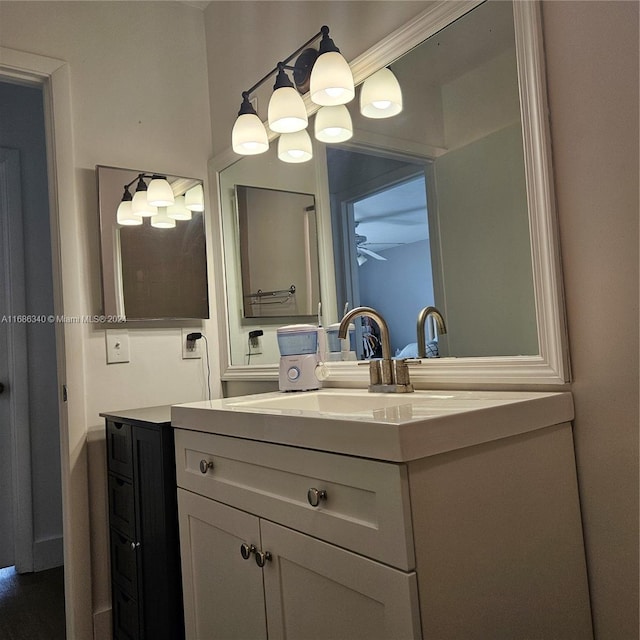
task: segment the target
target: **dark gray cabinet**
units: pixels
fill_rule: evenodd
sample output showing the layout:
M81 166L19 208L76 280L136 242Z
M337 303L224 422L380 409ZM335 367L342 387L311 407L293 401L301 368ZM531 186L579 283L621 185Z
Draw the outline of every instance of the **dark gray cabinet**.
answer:
M116 640L176 640L184 637L175 470L174 436L170 421L170 407L152 407L148 408L101 414L106 420L110 543L112 588L113 635Z

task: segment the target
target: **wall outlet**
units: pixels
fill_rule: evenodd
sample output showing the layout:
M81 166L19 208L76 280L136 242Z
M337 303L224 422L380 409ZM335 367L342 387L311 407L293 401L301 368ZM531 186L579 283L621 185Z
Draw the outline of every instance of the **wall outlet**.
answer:
M250 356L262 354L262 345L261 336L248 337L248 351L247 355L252 355Z
M105 330L106 350L106 358L107 364L120 363L125 363L130 362L129 349L129 340L128 331L123 329Z
M182 359L196 359L202 357L202 345L204 341L203 337L194 341L187 340L187 337L190 333L199 332L195 329L187 329L183 328L181 333L182 337Z

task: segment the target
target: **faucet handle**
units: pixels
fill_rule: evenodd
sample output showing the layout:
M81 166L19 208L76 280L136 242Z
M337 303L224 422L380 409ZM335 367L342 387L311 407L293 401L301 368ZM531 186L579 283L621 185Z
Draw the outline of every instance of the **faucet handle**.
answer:
M382 383L382 375L381 360L377 359L372 359L370 360L358 361L357 364L361 366L368 365L369 369L370 387L373 385L378 385Z

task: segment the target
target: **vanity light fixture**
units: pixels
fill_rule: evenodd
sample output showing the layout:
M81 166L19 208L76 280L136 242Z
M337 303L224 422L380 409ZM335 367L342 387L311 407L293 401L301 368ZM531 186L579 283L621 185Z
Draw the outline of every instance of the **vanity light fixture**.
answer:
M382 68L367 78L363 83L360 94L360 108L362 115L374 119L387 118L396 115L401 112L403 107L401 87L396 77L389 68Z
M278 64L279 71L274 86L274 91L268 104L268 123L271 130L280 133L293 133L306 129L308 122L305 104L301 96L294 87L293 83L287 75L283 64Z
M232 149L240 155L254 155L267 151L269 146L267 130L249 100L251 94L273 75L277 73L274 89L268 108L268 125L272 131L282 134L290 134L305 130L309 121L305 105L300 94L310 90L311 100L321 106L343 105L353 99L355 92L353 77L349 65L329 35L329 27L323 26L321 30L285 59L279 63L253 86L242 94L243 100L232 130ZM291 160L291 153L283 151L288 162L309 160L306 149L299 157L304 159ZM318 51L308 46L321 37ZM279 148L287 149L289 141L279 143ZM292 70L295 86L286 72ZM293 67L287 64L297 57Z

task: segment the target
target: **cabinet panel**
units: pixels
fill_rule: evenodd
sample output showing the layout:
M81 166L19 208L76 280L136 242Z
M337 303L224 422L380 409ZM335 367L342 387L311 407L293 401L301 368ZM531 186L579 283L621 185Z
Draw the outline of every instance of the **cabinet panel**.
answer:
M116 640L137 640L140 638L138 613L138 604L136 600L127 595L117 587L113 588L113 635Z
M267 521L261 520L262 549L272 553L272 560L265 565L264 576L269 638L303 638L307 640L350 640L357 638L388 640L416 639L420 637L420 626L416 576L414 572L405 573Z
M130 482L128 482L109 473L108 483L109 505L109 516L111 526L115 528L124 535L132 539L135 534L135 513L133 488Z
M131 426L125 423L107 420L107 446L108 466L109 470L119 474L128 478L132 478Z
M258 518L238 510L178 488L178 499L185 613L186 639L191 640L267 640L262 575L262 570L256 565L253 555L246 561L241 555L239 546L243 543L252 544L260 549L260 534Z
M112 580L122 588L131 597L137 597L138 589L138 585L137 562L135 542L111 528L111 558Z
M414 566L410 511L405 466L228 437L179 429L176 433L176 471L179 486L296 529L403 569L412 570ZM315 507L308 502L307 491L314 488L326 492L326 498ZM204 460L204 474L200 466Z

